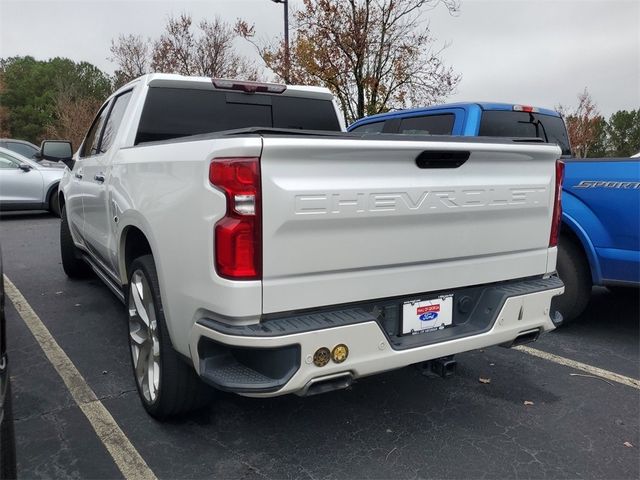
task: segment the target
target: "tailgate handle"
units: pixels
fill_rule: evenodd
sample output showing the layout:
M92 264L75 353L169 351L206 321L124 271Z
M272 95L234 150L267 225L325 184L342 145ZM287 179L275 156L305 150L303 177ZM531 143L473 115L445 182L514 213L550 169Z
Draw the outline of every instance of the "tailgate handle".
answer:
M470 151L424 151L416 157L416 165L422 169L447 168L457 168L464 164L468 159L470 155Z

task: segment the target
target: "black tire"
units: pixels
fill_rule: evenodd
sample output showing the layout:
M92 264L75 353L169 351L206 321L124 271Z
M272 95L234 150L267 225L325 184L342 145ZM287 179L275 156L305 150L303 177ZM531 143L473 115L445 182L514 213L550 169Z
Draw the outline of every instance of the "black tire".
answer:
M558 311L562 314L564 322L571 322L581 315L588 303L590 298L592 287L591 273L587 259L581 247L572 238L563 235L560 240L558 248L557 271L565 286L565 294L554 298L552 302L552 308Z
M614 295L618 297L624 298L628 298L632 299L635 297L640 297L640 289L636 286L611 285L607 285L607 289Z
M51 195L50 194L49 205L49 209L50 213L57 217L61 216L60 208L58 199L59 197L59 193L56 185L54 193L53 191Z
M1 447L0 458L0 475L3 480L15 479L17 475L16 468L16 452L15 445L14 422L12 404L11 381L8 382L5 399L2 424L0 428L0 443Z
M62 263L63 268L67 276L75 279L88 277L91 272L91 268L81 259L79 251L75 245L72 238L69 227L66 212L66 207L63 207L61 216L60 237L60 247Z
M138 378L133 353L130 354L134 378L141 401L145 409L153 418L160 419L180 415L201 408L210 402L212 393L211 389L202 382L191 365L186 362L175 350L172 345L167 327L160 295L159 284L154 261L152 255L144 255L134 260L129 269L129 287L136 272L141 272L145 278L152 296L156 322L156 333L158 337L159 351L159 379L155 401L146 399ZM127 306L131 296L131 289L127 288ZM132 352L133 336L129 335L130 352ZM130 315L131 306L126 312Z

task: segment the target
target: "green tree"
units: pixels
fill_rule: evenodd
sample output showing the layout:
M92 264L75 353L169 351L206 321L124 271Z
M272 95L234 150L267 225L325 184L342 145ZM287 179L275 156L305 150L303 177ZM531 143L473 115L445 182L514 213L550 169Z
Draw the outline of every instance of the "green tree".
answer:
M628 111L622 110L612 114L606 127L608 139L608 143L610 155L616 157L628 157L640 151L640 109Z
M607 124L605 117L601 116L596 119L594 138L587 156L593 158L604 157L608 156L608 147Z
M89 98L103 100L109 93L112 87L110 77L90 63L84 62L77 63L65 58L56 58L41 62L29 56L25 57L13 57L0 60L0 73L3 79L4 89L0 96L0 103L8 112L7 129L13 137L28 140L36 143L41 140L47 128L57 122L56 106L61 92L72 93L72 98L83 99Z
M0 103L0 137L8 137L10 134L9 127L8 122L9 124L9 117L8 110L5 106ZM1 70L0 73L0 97L5 90L4 80Z

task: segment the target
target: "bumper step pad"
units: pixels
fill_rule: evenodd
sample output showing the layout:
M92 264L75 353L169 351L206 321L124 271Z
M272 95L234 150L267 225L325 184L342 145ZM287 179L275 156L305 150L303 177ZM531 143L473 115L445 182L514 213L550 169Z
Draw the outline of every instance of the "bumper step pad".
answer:
M198 323L224 334L231 335L258 337L271 337L287 335L348 325L370 321L376 321L376 317L361 308L348 308L343 310L305 315L299 315L283 318L267 320L257 324L241 326L234 326L211 319L201 319Z

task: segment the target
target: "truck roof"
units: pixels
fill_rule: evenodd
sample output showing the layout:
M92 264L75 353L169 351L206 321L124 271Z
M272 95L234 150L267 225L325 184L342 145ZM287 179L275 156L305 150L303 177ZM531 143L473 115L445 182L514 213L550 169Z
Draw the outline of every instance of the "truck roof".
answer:
M137 83L142 82L149 86L174 88L215 89L212 83L212 79L208 77L187 76L175 74L159 73L150 73L137 78L119 89L117 93L128 88ZM323 87L292 85L287 85L286 90L280 95L287 96L293 96L309 98L327 99L332 100L333 96L329 89Z
M397 116L404 116L447 109L456 108L468 109L475 106L479 107L483 110L491 110L496 111L500 110L509 111L513 110L513 107L520 104L493 102L456 102L429 106L398 110L367 116L355 121L350 127L354 126L361 123L368 123L384 119L393 118ZM553 110L549 109L534 107L538 113L559 117L559 113Z

